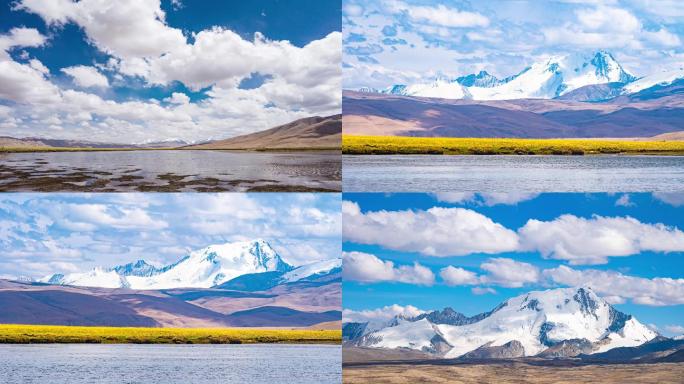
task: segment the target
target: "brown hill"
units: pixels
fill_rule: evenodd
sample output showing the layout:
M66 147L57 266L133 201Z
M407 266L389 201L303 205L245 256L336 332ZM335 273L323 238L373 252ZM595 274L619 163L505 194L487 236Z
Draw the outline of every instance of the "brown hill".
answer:
M0 280L0 324L84 325L93 326L189 327L194 328L219 327L307 327L322 323L341 321L341 285L339 281L318 286L299 289L295 287L285 293L272 290L260 292L248 292L220 289L135 290L61 286ZM337 296L328 302L317 299L328 294Z
M50 147L47 145L43 142L39 140L27 139L19 139L11 137L6 137L2 136L4 137L0 137L0 147L11 148L39 147Z
M310 117L297 120L290 123L273 128L267 130L223 140L219 140L197 145L183 147L187 149L245 149L249 150L270 149L336 149L341 147L342 118L341 114L325 117Z
M374 94L345 91L343 95L344 133L350 135L378 135L440 137L495 137L518 138L627 138L650 137L680 131L684 121L684 95L675 95L656 99L633 101L629 100L589 103L567 100L552 100L530 99L494 101L454 100Z

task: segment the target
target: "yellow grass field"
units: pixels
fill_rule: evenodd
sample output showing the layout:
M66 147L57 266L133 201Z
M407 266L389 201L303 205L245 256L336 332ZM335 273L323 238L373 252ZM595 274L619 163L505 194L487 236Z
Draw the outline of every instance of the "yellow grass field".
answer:
M341 330L274 329L246 328L204 328L200 329L184 328L150 328L116 327L60 326L26 325L14 325L0 324L0 343L114 343L155 344L221 344L276 343L341 344Z
M433 154L456 155L587 155L610 154L677 155L684 155L684 141L643 141L621 140L581 139L518 139L496 138L431 138L384 136L355 136L343 135L342 145L344 154Z

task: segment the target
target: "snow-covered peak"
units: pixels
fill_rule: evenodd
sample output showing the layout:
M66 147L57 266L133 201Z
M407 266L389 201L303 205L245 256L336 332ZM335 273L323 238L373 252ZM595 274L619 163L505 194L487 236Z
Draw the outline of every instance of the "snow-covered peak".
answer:
M205 248L192 252L189 256L188 262L193 263L200 263L207 262L215 264L238 266L242 268L250 268L255 270L272 271L283 271L292 269L292 267L283 261L273 248L265 240L259 239L252 241L234 242L230 243L211 245Z
M628 94L635 93L658 85L663 86L671 84L676 81L684 79L684 67L680 67L678 68L664 70L641 78L625 86L623 93Z
M151 276L159 272L159 269L143 260L139 260L135 262L130 263L112 268L112 270L123 276Z
M324 275L330 273L334 270L342 267L342 259L339 258L319 261L298 267L286 273L282 277L283 282L295 282L310 277Z
M38 280L49 284L82 286L108 288L123 288L128 287L128 283L124 277L113 270L100 267L97 267L89 271L81 273L73 273L65 275L57 274Z
M466 87L470 87L474 86L479 87L492 87L497 85L501 83L501 80L494 76L490 74L486 71L483 70L476 74L471 74L464 76L458 77L456 80L457 82Z
M460 77L454 80L439 78L433 82L408 85L395 85L384 89L381 93L410 96L431 97L454 99L497 100L532 98L551 99L585 86L612 83L628 84L637 78L626 71L609 52L601 50L596 52L581 53L550 57L532 64L517 74L501 80L484 71Z
M450 81L442 77L441 77L430 83L422 83L405 86L401 85L396 85L389 88L382 93L412 96L437 98L460 99L470 99L472 98L468 89L456 81Z
M588 287L579 287L530 292L507 300L490 312L468 318L454 311L431 312L432 316L420 316L413 319L401 319L381 329L366 334L358 342L360 346L390 348L412 348L426 351L441 350L445 357L458 357L482 347L490 348L509 345L513 342L522 348L522 354L526 356L535 355L561 342L571 340L586 340L594 349L592 353L601 352L617 347L640 345L654 338L657 334L631 316L618 311ZM420 322L419 332L411 332L406 329ZM431 325L432 333L423 325L424 321ZM420 335L429 339L417 339L410 335ZM446 316L448 321L437 320Z
M223 283L239 276L246 274L277 271L282 272L292 271L293 267L284 261L270 245L265 240L254 240L213 245L192 252L177 262L158 269L142 260L136 262L112 268L98 267L88 272L63 275L59 274L42 279L41 281L52 284L114 288L151 289L192 288L209 288Z

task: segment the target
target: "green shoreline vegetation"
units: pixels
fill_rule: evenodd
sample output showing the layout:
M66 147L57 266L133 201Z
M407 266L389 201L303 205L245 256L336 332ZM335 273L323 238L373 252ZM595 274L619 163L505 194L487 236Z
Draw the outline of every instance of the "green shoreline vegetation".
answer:
M684 155L684 141L646 141L605 139L529 139L507 138L436 138L385 136L355 136L343 135L342 144L342 153L356 155L430 154L437 155L600 155L604 154L661 155Z
M62 343L128 344L239 344L272 343L323 344L341 344L341 330L281 329L241 328L152 328L118 327L64 326L1 324L0 329L0 344Z

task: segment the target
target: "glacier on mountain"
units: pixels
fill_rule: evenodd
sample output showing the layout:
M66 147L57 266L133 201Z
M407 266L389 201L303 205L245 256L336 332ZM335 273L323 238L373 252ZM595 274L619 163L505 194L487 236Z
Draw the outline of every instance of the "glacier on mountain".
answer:
M627 347L640 345L656 337L656 333L631 316L618 311L588 288L562 288L543 291L534 291L509 299L491 311L477 316L467 317L450 309L447 317L444 311L436 311L413 318L396 318L375 330L358 331L363 326L355 325L356 337L346 342L356 346L379 348L406 348L439 354L447 358L460 357L482 348L490 349L494 347L521 348L522 356L534 356L560 343L567 342L586 342L590 347L590 353L599 353L618 347Z
M654 86L668 84L684 77L684 69L671 70L639 78L629 73L608 51L600 50L592 53L579 53L553 57L534 63L515 75L503 79L499 79L485 71L452 79L441 76L429 83L405 84L392 85L384 89L363 88L358 91L396 95L452 99L485 100L543 99L554 99L584 87L609 84L619 91L607 94L608 99L619 95L635 93Z
M212 245L192 252L175 263L162 267L155 267L142 260L124 265L111 268L96 267L88 272L64 274L57 274L41 279L40 282L51 284L111 288L125 288L145 290L181 288L210 288L244 275L271 272L278 272L287 276L286 281L295 281L333 268L337 261L323 261L299 267L293 266L284 261L272 247L265 240L256 240Z

